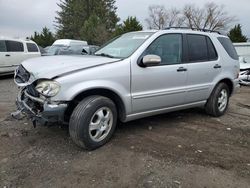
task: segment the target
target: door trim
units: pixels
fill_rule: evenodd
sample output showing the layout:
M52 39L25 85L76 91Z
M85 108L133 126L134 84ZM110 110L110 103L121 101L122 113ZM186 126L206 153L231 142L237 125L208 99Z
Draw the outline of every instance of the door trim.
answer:
M169 95L174 94L184 93L186 90L187 89L179 89L177 90L167 91L155 92L151 93L143 94L134 95L133 98L134 99L140 99L154 97Z
M185 109L196 107L202 106L206 104L206 100L202 101L200 101L187 104L174 106L172 107L163 108L159 109L151 110L143 112L136 113L127 115L125 121L123 122L133 121L131 120L139 119L141 118L155 115L169 112L174 111Z

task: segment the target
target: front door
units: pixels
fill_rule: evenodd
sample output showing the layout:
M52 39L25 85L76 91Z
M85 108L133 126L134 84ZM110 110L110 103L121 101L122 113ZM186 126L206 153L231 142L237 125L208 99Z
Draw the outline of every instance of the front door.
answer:
M146 55L157 55L161 57L161 62L159 66L145 67L140 67L136 62L132 62L131 66L131 87L132 99L133 113L138 113L147 111L156 110L181 105L184 103L185 91L187 79L187 71L186 67L182 63L182 34L166 34L159 37L151 43L141 56L138 61L139 61Z

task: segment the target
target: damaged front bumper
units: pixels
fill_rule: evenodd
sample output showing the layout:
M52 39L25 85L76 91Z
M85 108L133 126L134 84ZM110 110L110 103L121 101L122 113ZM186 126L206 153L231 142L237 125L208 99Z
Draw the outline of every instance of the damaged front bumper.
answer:
M36 125L36 121L37 122L44 125L44 124L51 123L64 123L64 114L66 109L68 105L67 102L54 102L47 100L49 99L44 99L39 97L35 97L31 95L27 92L28 91L24 89L20 91L16 100L16 103L18 111L13 113L12 114L13 117L18 119L19 118L23 115L24 115L32 120L34 125Z

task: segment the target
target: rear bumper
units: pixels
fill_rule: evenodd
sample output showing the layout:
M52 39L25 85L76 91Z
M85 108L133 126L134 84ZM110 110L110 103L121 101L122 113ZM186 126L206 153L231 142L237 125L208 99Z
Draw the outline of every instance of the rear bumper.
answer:
M32 119L32 121L36 121L42 124L51 123L63 123L64 121L64 113L68 105L66 102L50 102L40 98L34 97L30 95L25 91L27 90L21 90L18 95L17 100L16 98L16 103L18 110L25 114L28 118Z

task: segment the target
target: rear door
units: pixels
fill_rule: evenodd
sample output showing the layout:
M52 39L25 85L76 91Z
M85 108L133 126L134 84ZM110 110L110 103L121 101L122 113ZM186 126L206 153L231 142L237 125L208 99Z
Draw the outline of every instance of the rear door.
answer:
M9 70L8 69L6 66L7 66L6 63L6 58L7 50L5 40L0 40L0 73L3 73Z
M188 52L187 59L188 70L187 87L187 93L185 101L188 103L196 102L205 100L209 97L209 93L210 89L213 85L213 80L220 74L221 70L221 66L219 62L217 53L211 39L208 36L195 34L186 34L186 40Z
M27 49L27 53L26 51L24 59L28 59L29 58L41 56L41 54L38 47L35 43L28 42L26 43Z

